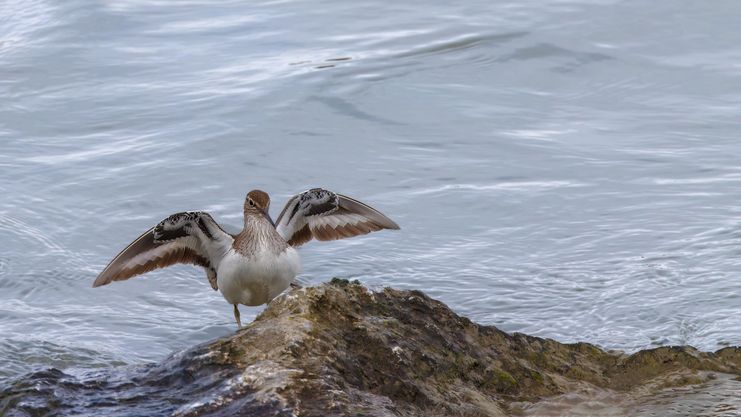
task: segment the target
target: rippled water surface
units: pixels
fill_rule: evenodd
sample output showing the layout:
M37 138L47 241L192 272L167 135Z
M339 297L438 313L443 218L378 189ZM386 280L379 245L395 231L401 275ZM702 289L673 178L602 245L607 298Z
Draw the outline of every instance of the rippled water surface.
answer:
M0 0L0 358L0 379L44 366L84 368L157 360L174 351L235 331L230 306L210 288L201 269L180 266L102 288L89 287L98 272L128 242L172 212L205 208L229 229L238 230L244 194L257 187L272 193L274 216L288 197L311 186L324 186L365 200L395 219L404 229L339 242L311 243L302 248L304 283L319 283L333 276L353 277L372 287L391 286L424 290L477 322L564 341L582 340L626 351L657 345L688 344L707 350L741 342L741 51L741 4L736 1L549 1L543 0L439 2L334 1ZM253 317L261 308L243 308L243 319Z

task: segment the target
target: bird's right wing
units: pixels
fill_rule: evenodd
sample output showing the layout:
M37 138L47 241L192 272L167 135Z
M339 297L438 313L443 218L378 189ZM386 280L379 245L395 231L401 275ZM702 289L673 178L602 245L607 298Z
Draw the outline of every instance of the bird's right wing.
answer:
M208 269L216 269L218 262L232 245L233 237L220 228L210 215L204 212L184 212L171 215L143 234L118 254L98 276L94 282L93 287L102 286L114 281L124 280L160 268L179 263L200 265ZM211 285L215 289L215 281Z
M314 238L321 241L341 239L365 234L384 229L400 229L397 224L379 211L355 199L320 188L315 188L299 194L289 199L279 216L276 225L277 232L292 246L299 246Z

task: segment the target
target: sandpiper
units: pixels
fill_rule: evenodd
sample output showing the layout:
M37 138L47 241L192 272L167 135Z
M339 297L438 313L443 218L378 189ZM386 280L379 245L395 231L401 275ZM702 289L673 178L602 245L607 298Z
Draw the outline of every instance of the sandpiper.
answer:
M274 223L269 214L270 198L266 192L254 189L248 193L244 205L244 227L240 233L233 235L225 232L207 212L184 212L171 215L133 241L110 262L93 283L94 288L115 281L125 280L144 273L178 263L193 264L204 267L211 287L220 291L224 298L232 305L237 326L241 327L238 305L256 306L267 303L290 286L300 270L300 260L295 248L314 238L321 241L335 240L364 234L384 229L400 229L396 223L372 207L349 197L320 188L315 188L291 197Z

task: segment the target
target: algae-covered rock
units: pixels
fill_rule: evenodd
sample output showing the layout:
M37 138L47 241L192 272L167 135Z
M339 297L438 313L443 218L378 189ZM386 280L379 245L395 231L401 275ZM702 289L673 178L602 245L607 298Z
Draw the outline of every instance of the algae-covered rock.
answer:
M492 326L477 325L420 292L386 289L375 293L358 284L335 278L330 284L294 290L274 300L249 326L229 336L175 355L156 365L115 368L73 376L51 369L31 374L0 387L0 415L17 416L55 415L156 416L454 416L639 414L670 415L675 405L677 416L688 410L695 413L740 408L734 392L741 392L741 383L733 378L741 374L741 349L727 348L714 353L701 353L689 347L664 347L628 355L609 353L587 343L566 344L521 334L507 334ZM696 398L689 406L686 398Z

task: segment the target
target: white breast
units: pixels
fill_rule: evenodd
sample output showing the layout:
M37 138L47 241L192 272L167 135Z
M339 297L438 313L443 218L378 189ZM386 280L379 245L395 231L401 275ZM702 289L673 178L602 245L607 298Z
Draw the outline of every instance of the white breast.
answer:
M288 287L300 270L300 262L298 254L293 247L289 247L278 255L270 251L260 252L250 257L246 257L236 252L232 249L224 257L220 263L217 272L217 279L218 287L225 299L231 304L242 304L250 306L265 304L278 295Z

